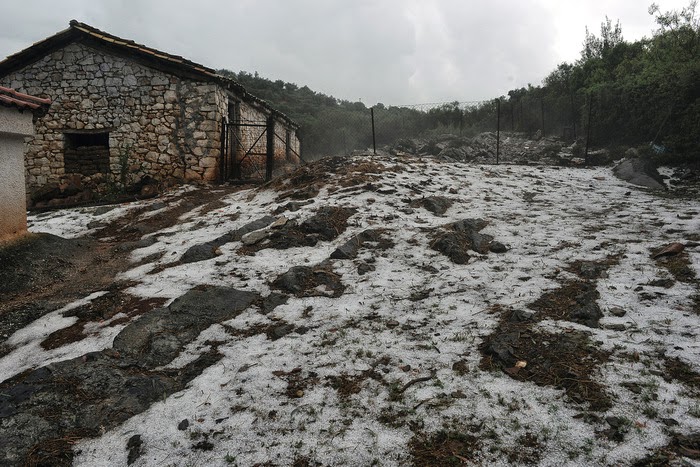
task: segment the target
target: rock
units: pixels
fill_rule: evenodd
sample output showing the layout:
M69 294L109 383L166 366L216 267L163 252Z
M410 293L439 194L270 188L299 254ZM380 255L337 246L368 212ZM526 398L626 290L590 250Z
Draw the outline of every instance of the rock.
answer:
M290 324L285 324L276 327L272 329L272 330L269 334L270 339L274 341L283 337L289 334L295 330L295 326Z
M315 234L322 240L328 241L337 237L346 227L348 218L357 212L357 208L345 208L341 207L327 206L319 209L316 213L301 224L300 229L307 234Z
M375 266L362 262L357 267L358 276L359 275L364 275L368 273L376 270Z
M509 319L510 322L515 322L520 323L532 321L535 314L532 312L524 310L514 310Z
M617 324L609 324L605 326L606 329L616 331L625 331L627 328L625 324L619 324L615 323Z
M115 206L100 206L93 211L93 216L100 216L105 214L115 209Z
M655 259L666 256L673 256L678 254L682 252L685 247L682 243L676 242L669 244L664 247L657 253L652 257Z
M291 268L272 282L273 287L293 294L298 297L321 296L339 297L344 292L345 287L340 281L340 276L327 269L319 267L314 268L305 266L296 266Z
M518 332L508 332L497 334L489 338L484 344L483 353L497 359L495 360L505 367L513 367L517 360L514 353L513 345L517 343L520 337Z
M260 230L265 228L269 226L277 220L274 216L265 216L261 218L251 222L238 229L232 234L233 240L239 240L245 235L254 231Z
M269 228L274 229L280 228L284 226L288 222L288 218L284 216L281 216L274 222L269 226Z
M614 316L618 317L622 317L626 315L627 311L619 307L611 307L608 311Z
M450 258L455 264L466 264L470 257L467 251L472 250L482 254L488 253L493 240L492 236L479 233L488 223L480 219L464 219L444 226L447 230L437 235L431 244L431 248L444 254Z
M489 247L489 251L493 252L498 254L507 252L508 248L503 244L502 243L497 241L492 241Z
M590 261L586 261L579 264L578 273L581 277L588 279L595 279L602 276L603 273L607 270L608 266L604 264L600 264L595 262Z
M180 262L185 264L202 261L214 258L218 256L217 251L223 245L233 241L240 240L243 236L255 231L262 229L268 226L276 220L273 216L264 216L234 231L225 234L211 241L190 247L180 258Z
M189 419L183 419L178 425L178 430L183 431L187 429L188 428L190 424L188 420Z
M392 149L396 152L405 152L411 154L416 154L417 146L415 141L411 139L399 139L395 144Z
M613 173L619 178L635 185L641 186L655 190L664 190L665 186L657 170L647 162L641 159L625 159L613 169Z
M271 292L268 296L263 299L261 310L262 314L267 314L273 311L277 307L281 305L286 304L289 298L287 295L274 292Z
M390 248L393 244L393 241L386 239L383 235L384 231L380 229L368 229L351 238L345 243L332 252L330 257L333 259L352 259L356 258L360 248L364 247L369 243L376 243L377 248L384 249Z
M432 213L437 216L441 216L452 206L453 202L451 199L440 196L431 196L413 201L410 204L411 207L416 208L421 206Z
M456 264L467 264L469 260L470 256L468 252L470 245L467 239L455 232L447 232L438 236L431 245L431 248L442 253L449 258Z
M457 361L453 363L452 368L453 371L459 375L464 375L470 372L468 361L462 359Z
M674 286L676 282L672 279L659 279L657 280L653 280L646 284L646 285L654 287L670 288Z
M267 230L258 230L246 234L241 237L241 242L245 245L253 245L266 238L269 234Z
M141 435L136 435L131 436L127 443L128 457L127 462L128 466L132 464L141 456L142 452L141 448L143 443L141 439Z
M307 201L292 201L280 206L276 210L275 208L274 214L279 214L286 211L295 212L302 208L304 206L314 203L314 200L309 200Z
M468 153L465 149L458 147L448 147L438 152L440 153L436 156L440 159L446 159L463 162L469 159Z
M184 264L202 261L214 258L216 257L216 250L218 247L215 242L208 242L203 244L192 246L183 254L180 260Z
M619 428L625 426L625 422L622 418L614 416L610 416L605 418L605 420L608 424L610 426L613 428Z
M452 228L457 231L470 233L473 232L477 232L481 230L488 225L488 222L481 219L475 218L477 219L464 219L451 224Z
M156 309L125 327L114 339L113 348L122 354L139 358L143 365L150 367L167 364L178 355L184 346L196 338L199 333L211 325L233 318L259 299L259 294L226 287L208 287L191 290L177 298L166 308Z
M154 197L158 195L159 191L157 186L153 184L147 184L142 187L139 192L139 198L144 199L146 199Z
M360 235L358 235L353 237L346 242L331 253L330 258L335 259L352 259L356 257L363 242L363 241Z
M589 300L586 299L583 303L581 303L570 312L570 318L572 321L581 323L591 327L598 327L598 321L603 315L601 310L595 299Z

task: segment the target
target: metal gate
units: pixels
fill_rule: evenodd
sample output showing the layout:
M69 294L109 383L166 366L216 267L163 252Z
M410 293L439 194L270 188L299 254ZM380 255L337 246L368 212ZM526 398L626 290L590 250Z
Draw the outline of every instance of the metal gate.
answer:
M240 121L224 122L222 126L220 168L220 181L269 181L272 177L274 158L274 120L271 116L266 122L244 122Z

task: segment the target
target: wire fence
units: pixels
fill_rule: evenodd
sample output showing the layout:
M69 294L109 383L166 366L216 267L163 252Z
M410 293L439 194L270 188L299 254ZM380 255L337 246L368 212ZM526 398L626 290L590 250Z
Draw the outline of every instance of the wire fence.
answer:
M613 88L602 88L594 93L587 93L534 96L530 93L485 101L460 101L392 106L387 107L380 104L369 109L362 106L327 111L314 127L302 129L301 136L305 157L311 159L329 155L349 154L355 151L386 149L406 139L425 139L445 135L473 138L485 132L495 133L493 144L494 162L499 162L501 132L517 132L530 139L553 137L569 143L579 142L585 150L586 163L589 149L595 147L638 144L648 142L663 150L658 143L666 136L677 133L678 128L673 129L674 114L684 111L661 102L649 107L649 96L636 96L618 92Z

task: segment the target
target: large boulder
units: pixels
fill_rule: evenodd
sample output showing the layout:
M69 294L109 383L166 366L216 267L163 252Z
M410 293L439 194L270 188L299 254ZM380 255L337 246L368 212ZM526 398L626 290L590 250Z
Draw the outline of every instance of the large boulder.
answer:
M635 185L657 190L661 190L665 189L661 176L655 168L646 160L638 159L625 159L614 168L614 174L619 178Z

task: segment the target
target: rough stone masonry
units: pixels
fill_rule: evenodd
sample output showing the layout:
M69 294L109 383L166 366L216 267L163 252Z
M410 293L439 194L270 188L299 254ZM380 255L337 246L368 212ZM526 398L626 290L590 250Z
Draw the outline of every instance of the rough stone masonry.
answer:
M71 28L10 57L0 64L0 83L26 93L51 98L52 104L47 114L35 122L35 136L28 140L25 160L28 195L47 184L58 184L76 180L88 187L98 187L127 175L131 184L146 175L163 182L213 181L218 178L223 120L264 121L273 113L278 117L276 124L280 134L291 133L293 150L299 151L294 125L262 101L248 94L236 83L227 83L212 70L177 57L109 35L81 23L71 22ZM275 158L285 162L285 142L275 138ZM234 107L238 113L234 116L231 112Z

